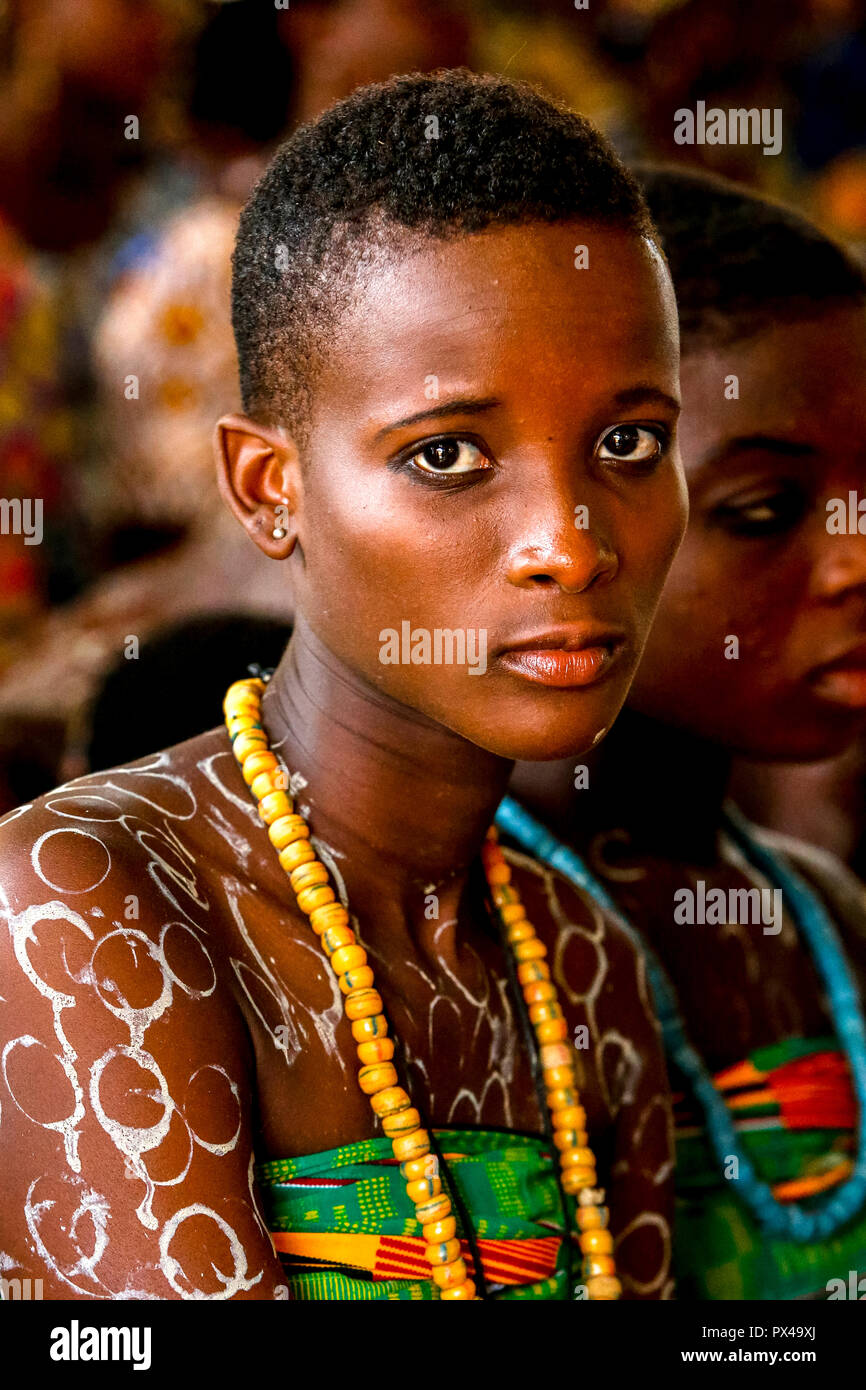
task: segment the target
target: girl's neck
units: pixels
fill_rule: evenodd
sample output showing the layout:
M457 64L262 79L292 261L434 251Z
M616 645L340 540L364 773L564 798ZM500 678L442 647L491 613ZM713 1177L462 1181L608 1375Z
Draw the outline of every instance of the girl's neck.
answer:
M514 795L564 838L580 847L600 831L614 828L626 830L633 849L679 861L712 862L716 857L718 832L731 763L729 751L627 708L598 750L583 758L544 764L517 764L511 786ZM582 765L588 770L583 778L577 770Z
M510 775L511 763L481 749L417 711L394 702L345 667L299 617L286 654L270 682L263 704L263 718L272 743L292 775L296 802L317 840L332 850L350 900L365 901L386 890L388 903L413 917L427 892L455 900L439 904L439 915L457 904Z

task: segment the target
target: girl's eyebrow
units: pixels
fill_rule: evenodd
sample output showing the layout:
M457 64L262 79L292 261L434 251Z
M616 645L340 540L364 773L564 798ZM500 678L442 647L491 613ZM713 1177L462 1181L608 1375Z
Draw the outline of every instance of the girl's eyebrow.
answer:
M617 393L612 398L613 404L625 408L639 405L651 401L677 413L682 409L680 401L666 392L654 386L647 384L640 384Z
M792 440L777 436L756 433L737 437L727 440L702 461L702 466L711 466L728 461L740 454L757 451L788 459L811 457L818 453L814 445L805 442Z
M499 406L503 403L496 397L479 398L459 397L438 404L389 424L378 430L372 440L376 443L390 433L425 421L438 419L455 414L480 414ZM652 401L665 407L676 414L681 408L679 401L665 392L651 385L639 385L617 393L613 398L613 404L623 408Z
M479 414L501 405L499 398L458 398L442 402L425 410L389 424L378 430L372 441L377 442L391 432L428 420L433 420L456 414Z

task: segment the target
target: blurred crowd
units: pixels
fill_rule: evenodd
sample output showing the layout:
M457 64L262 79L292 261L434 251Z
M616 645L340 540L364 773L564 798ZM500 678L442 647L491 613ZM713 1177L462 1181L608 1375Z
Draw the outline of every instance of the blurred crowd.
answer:
M585 9L565 0L290 0L0 0L0 813L70 776L150 749L123 743L96 751L97 707L134 729L144 708L158 703L184 653L200 677L219 668L216 690L237 675L238 632L248 634L249 656L278 650L291 608L280 566L268 564L223 511L212 475L211 434L217 416L239 405L229 309L230 256L238 210L279 139L356 86L400 72L462 65L531 80L581 110L605 130L625 157L696 162L786 198L855 246L866 244L866 0L590 0ZM782 109L784 137L780 155L767 158L760 145L677 145L674 112L703 100L708 106ZM132 640L153 655L150 676L126 691L121 678ZM15 500L41 502L39 534L16 525Z

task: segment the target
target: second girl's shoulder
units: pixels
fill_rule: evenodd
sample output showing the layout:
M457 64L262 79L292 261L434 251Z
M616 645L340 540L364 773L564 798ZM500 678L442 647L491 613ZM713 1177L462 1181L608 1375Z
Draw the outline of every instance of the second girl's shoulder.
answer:
M760 846L782 860L797 874L826 910L839 933L858 974L862 990L866 993L866 883L832 852L788 835L752 824L748 830Z

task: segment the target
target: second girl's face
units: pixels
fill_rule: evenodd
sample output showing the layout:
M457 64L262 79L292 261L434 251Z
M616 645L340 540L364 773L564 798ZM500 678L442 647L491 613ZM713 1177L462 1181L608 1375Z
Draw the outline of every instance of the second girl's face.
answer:
M685 520L686 499L675 439L678 404L678 350L675 306L669 280L655 248L633 233L567 222L513 227L419 245L369 274L340 324L314 395L312 423L297 497L293 587L298 612L343 664L382 693L505 758L548 759L587 749L607 731L624 700ZM576 246L589 246L589 268L575 267Z
M671 571L630 700L641 711L755 758L795 761L828 757L844 748L866 724L866 534L838 532L833 503L841 499L847 517L850 492L866 497L866 312L853 306L833 309L812 320L778 325L750 339L686 356L682 364L681 446L690 496L690 522L684 542Z

